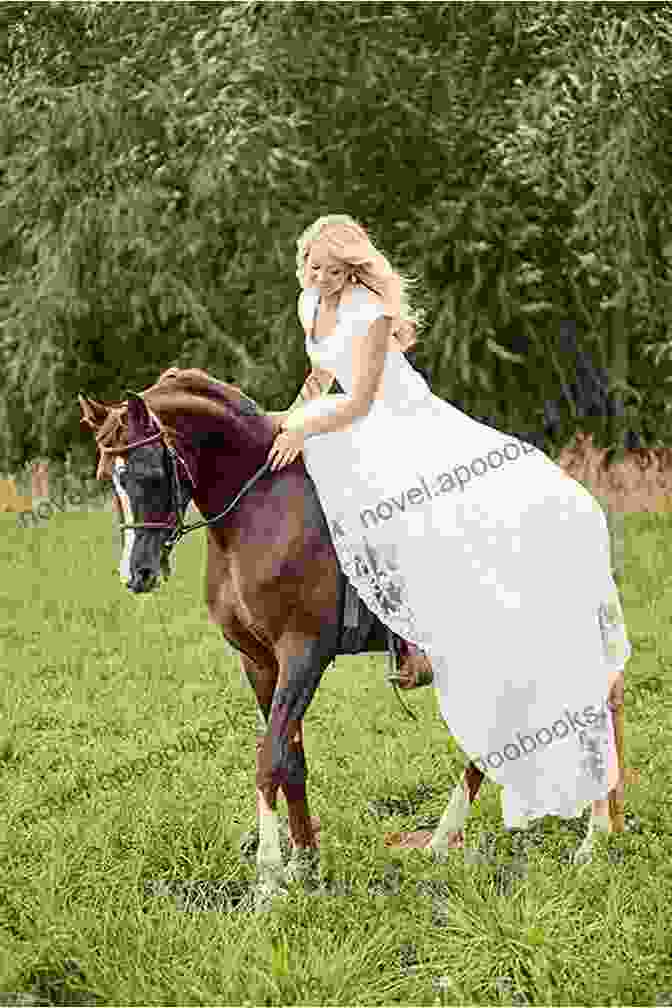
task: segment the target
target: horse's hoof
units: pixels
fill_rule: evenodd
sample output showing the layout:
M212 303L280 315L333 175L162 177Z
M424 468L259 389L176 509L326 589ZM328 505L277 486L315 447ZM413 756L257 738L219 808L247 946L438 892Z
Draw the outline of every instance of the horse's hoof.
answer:
M592 860L594 851L593 846L586 838L577 849L572 856L572 864L575 866L581 866L589 864Z
M308 889L313 890L320 887L321 882L319 850L311 848L305 849L295 849L290 858L285 872L288 883L298 882Z
M271 910L275 901L280 898L284 898L288 895L288 891L286 887L275 880L266 879L258 882L254 888L253 906L255 913L264 913Z

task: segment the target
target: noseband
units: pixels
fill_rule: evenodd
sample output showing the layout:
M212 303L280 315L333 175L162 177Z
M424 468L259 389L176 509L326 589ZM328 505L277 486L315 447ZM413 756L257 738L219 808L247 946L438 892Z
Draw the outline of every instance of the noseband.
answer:
M270 469L272 462L268 459L245 484L234 498L221 513L213 517L188 524L183 521L186 508L183 503L178 470L178 462L181 464L188 477L193 489L194 482L184 461L174 448L165 442L163 431L159 431L154 434L130 444L126 447L125 452L157 441L161 442L169 456L171 464L171 505L176 516L176 522L132 523L123 523L121 527L122 531L133 529L162 529L172 531L161 549L166 558L175 545L188 533L205 527L210 527L227 516L234 508L247 491Z

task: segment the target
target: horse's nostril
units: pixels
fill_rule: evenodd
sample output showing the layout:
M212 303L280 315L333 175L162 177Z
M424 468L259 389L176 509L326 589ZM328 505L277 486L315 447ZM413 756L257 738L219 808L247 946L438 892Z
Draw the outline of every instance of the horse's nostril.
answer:
M127 587L134 593L151 591L158 583L159 577L149 568L138 568L134 575L127 580Z

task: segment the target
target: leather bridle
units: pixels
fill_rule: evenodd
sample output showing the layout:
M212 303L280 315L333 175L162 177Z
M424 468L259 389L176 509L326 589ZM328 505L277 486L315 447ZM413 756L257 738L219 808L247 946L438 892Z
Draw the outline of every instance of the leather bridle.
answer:
M140 529L157 529L170 530L171 533L162 546L162 551L165 558L177 543L187 534L198 529L211 526L228 516L244 495L270 468L271 462L267 460L244 485L234 498L221 513L209 519L205 519L188 524L183 520L186 510L180 484L178 464L181 464L193 488L194 481L184 460L171 445L164 440L164 431L159 431L154 434L127 445L124 449L124 454L131 450L157 441L161 442L170 459L171 495L171 507L176 517L175 522L156 522L122 523L121 531Z

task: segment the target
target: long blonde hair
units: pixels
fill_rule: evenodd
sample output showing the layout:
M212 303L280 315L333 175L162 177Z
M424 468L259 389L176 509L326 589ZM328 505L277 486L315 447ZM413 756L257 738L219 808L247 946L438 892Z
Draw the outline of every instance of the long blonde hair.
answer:
M394 270L387 258L375 248L364 227L348 215L334 214L320 217L303 232L297 241L297 278L302 288L308 287L307 262L311 246L316 240L324 241L331 256L346 266L349 277L353 282L362 284L382 298L386 316L392 319L391 333L394 344L404 352L417 343L416 328L422 321L423 314L411 308L408 299L408 288L418 281Z

